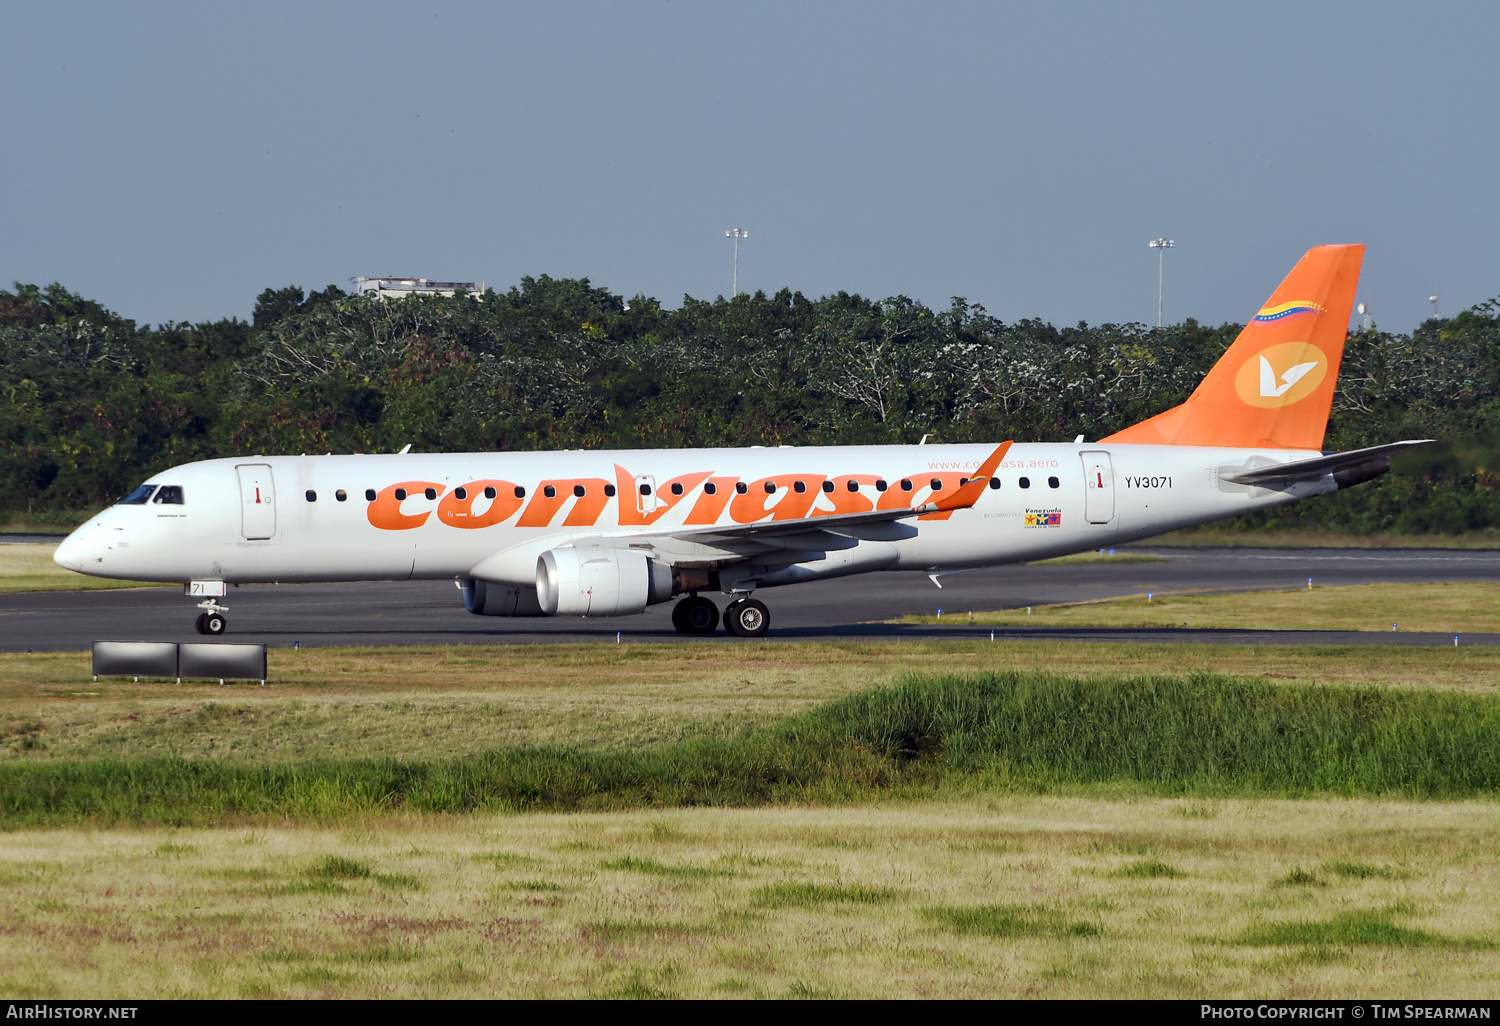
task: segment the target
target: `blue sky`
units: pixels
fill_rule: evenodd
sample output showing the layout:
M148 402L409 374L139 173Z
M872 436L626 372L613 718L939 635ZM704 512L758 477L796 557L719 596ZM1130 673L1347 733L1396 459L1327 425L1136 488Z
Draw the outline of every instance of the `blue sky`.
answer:
M353 274L405 274L512 285L523 275L582 276L624 294L710 297L730 291L730 226L752 232L741 252L740 287L910 296L936 306L962 294L1006 320L1154 321L1157 262L1146 241L1168 235L1165 316L1216 322L1246 319L1307 247L1326 242L1368 243L1362 288L1381 327L1405 331L1430 314L1435 291L1446 315L1500 293L1500 142L1494 50L1500 5L1475 3L692 4L690 3L4 4L8 59L0 65L0 281L59 282L142 322L245 316L265 286L345 284Z

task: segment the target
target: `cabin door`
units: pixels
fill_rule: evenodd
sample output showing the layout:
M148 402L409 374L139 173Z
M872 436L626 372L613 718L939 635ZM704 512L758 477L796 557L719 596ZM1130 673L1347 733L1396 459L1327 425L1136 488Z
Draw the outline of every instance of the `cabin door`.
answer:
M1111 456L1106 452L1086 452L1081 453L1085 479L1085 520L1091 524L1107 524L1115 518L1115 490Z
M242 515L242 533L246 540L262 540L271 538L276 532L276 519L274 489L270 465L252 464L236 466L240 486Z

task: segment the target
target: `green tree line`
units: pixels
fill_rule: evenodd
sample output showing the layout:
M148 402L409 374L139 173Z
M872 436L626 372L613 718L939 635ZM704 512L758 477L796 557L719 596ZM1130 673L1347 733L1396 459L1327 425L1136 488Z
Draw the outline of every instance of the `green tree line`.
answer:
M0 290L0 511L63 515L104 505L156 471L191 460L259 453L481 450L915 442L925 433L937 441L1062 440L1102 437L1182 401L1236 336L1241 326L1107 324L1060 327L1033 319L1006 323L960 297L938 310L901 296L876 301L842 292L815 300L789 290L708 301L686 297L675 311L644 295L627 299L582 280L541 276L501 292L390 300L289 287L262 292L251 319L142 327L56 284ZM1500 527L1500 300L1400 335L1371 329L1350 336L1325 448L1344 449L1418 436L1443 440L1377 482L1245 522L1354 532L1463 533Z

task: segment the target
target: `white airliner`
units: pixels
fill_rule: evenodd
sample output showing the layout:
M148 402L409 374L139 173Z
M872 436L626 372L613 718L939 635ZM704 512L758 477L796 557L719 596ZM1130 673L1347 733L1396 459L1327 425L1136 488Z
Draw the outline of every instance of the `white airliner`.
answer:
M683 634L711 634L721 617L708 592L730 596L722 621L731 635L764 635L770 612L753 594L770 587L881 570L919 570L933 575L1095 549L1336 491L1386 473L1389 453L1419 440L1335 454L1321 452L1364 247L1320 246L1305 255L1184 404L1097 442L651 450L243 457L191 463L162 472L70 535L55 552L57 564L93 576L184 583L186 594L200 598L199 632L224 633L227 586L241 583L453 579L469 612L494 616L607 616L636 613L679 596L672 622Z

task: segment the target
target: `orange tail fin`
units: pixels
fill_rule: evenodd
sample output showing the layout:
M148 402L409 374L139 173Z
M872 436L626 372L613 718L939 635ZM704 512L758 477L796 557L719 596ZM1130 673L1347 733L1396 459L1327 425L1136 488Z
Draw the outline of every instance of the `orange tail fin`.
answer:
M1107 437L1102 442L1260 448L1320 449L1325 434L1364 250L1363 245L1329 245L1311 249L1288 275L1184 404Z

